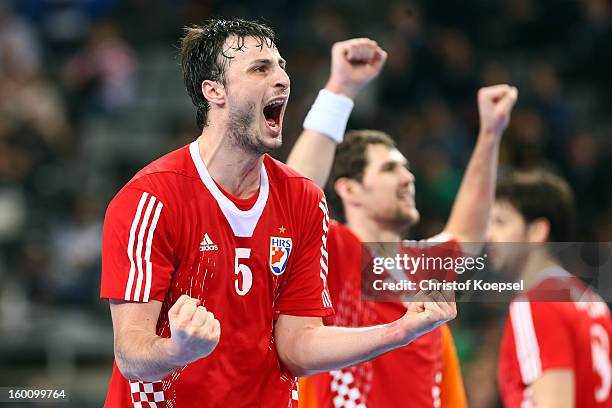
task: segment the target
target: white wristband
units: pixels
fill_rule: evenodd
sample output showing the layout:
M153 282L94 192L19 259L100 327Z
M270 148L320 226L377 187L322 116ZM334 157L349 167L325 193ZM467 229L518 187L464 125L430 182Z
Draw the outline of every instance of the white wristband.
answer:
M338 144L342 142L346 128L347 122L355 102L345 96L336 94L323 88L319 93L317 98L311 108L304 121L303 128L316 131L324 134Z

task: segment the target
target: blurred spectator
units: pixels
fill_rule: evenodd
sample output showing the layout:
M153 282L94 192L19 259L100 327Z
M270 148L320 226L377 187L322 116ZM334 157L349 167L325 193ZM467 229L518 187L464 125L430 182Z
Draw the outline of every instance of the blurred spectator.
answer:
M439 84L440 90L447 101L458 106L462 110L469 109L473 109L474 101L473 96L478 88L478 83L476 74L474 50L471 42L464 32L456 30L443 29L438 32L436 45L434 46L440 60Z
M612 53L608 52L608 47L612 40L612 8L608 0L585 0L577 2L582 9L584 19L578 19L574 26L570 28L572 33L571 40L571 57L567 61L575 70L577 74L585 78L596 76L598 80L603 81L608 84L612 83L609 76L609 68L612 63Z
M511 123L502 142L502 150L501 154L502 160L512 164L517 167L522 168L535 168L546 164L544 152L547 136L546 128L544 126L542 117L533 109L528 109L520 108L514 110Z
M51 248L49 272L44 278L46 288L54 304L88 304L96 301L99 284L98 275L100 268L102 224L100 203L92 197L82 193L75 200L72 217L54 227L51 234Z
M115 113L132 104L135 97L135 81L136 61L133 51L121 37L117 26L112 20L106 20L95 23L92 27L86 43L66 64L63 71L64 84L70 92L73 100L73 108L83 113Z
M525 96L533 99L534 106L539 112L544 121L544 125L551 137L550 143L552 159L557 160L562 159L563 151L566 148L568 133L570 129L571 117L569 105L562 92L559 78L552 65L545 63L538 63L533 66L529 72L530 78L528 91Z
M0 78L12 77L19 75L28 78L38 72L40 61L40 49L38 39L35 30L22 19L15 15L11 8L10 3L6 2L0 2Z

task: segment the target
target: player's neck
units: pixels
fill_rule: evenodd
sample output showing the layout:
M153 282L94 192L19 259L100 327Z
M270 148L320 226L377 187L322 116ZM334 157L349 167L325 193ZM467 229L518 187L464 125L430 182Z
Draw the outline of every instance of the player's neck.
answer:
M346 213L347 225L362 242L398 242L401 240L404 229L400 228L396 225L384 224L379 223L372 219L359 214Z
M559 264L550 256L546 249L543 248L531 251L526 260L521 273L521 279L523 280L525 288L528 289L536 285L540 281L542 273L549 268Z
M198 139L198 149L203 162L212 178L228 193L238 198L246 198L250 197L258 191L260 184L261 167L263 160L263 155L258 155L248 154L234 146L230 146L227 140L218 130L208 126L204 130Z

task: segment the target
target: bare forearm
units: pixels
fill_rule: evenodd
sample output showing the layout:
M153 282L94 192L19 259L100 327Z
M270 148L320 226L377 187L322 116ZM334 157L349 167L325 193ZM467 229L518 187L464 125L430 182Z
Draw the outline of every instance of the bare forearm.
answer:
M532 399L536 407L551 408L573 408L575 405L575 375L572 369L561 369L549 369L544 371L543 375L532 384Z
M125 378L146 381L155 381L160 380L184 365L179 362L172 354L170 344L170 339L163 338L144 330L134 329L135 330L125 331L121 336L122 340L115 342L115 356L117 365Z
M356 328L330 327L324 326L321 317L306 317L281 314L275 324L274 333L276 347L280 361L296 376L303 376L325 371L333 370L361 363L408 344L418 337L438 327L456 316L457 312L454 301L449 302L450 295L435 291L419 292L408 306L406 314L394 322L376 326Z
M329 178L334 158L336 147L336 143L324 134L308 129L304 129L294 146L287 161L287 165L315 182L319 187L324 188Z
M451 233L464 242L479 242L483 240L486 231L490 210L494 197L498 163L499 143L499 137L493 134L481 133L469 162L451 212L445 231Z
M295 376L304 376L337 369L361 363L372 359L380 355L409 343L403 338L397 322L388 324L369 327L351 328L324 326L314 327L304 330L300 336L296 338L292 348L288 348L286 353L279 349L279 357Z
M482 242L486 231L490 210L494 197L499 148L501 137L509 123L512 109L518 97L518 90L514 87L503 84L482 88L478 92L478 103L480 130L477 143L465 173L461 187L457 196L445 231L457 236L461 242Z
M220 323L209 310L200 305L200 300L183 294L168 311L168 318L171 338L158 337L155 330L163 304L155 299L145 303L128 302L113 299L109 301L113 322L115 359L119 369L125 378L152 381L160 380L180 368L192 362L209 355L216 347L220 338Z
M290 153L286 163L290 167L314 181L319 187L324 188L328 181L332 168L337 144L341 142L344 134L333 136L334 132L328 133L322 130L326 126L316 126L312 128L306 128L308 118L305 122L305 127ZM342 76L335 78L331 76L324 89L344 101L335 101L331 106L327 105L323 108L326 113L333 107L332 112L336 113L343 112L348 114L335 115L333 122L344 129L348 120L353 101L359 89L364 84L356 84L349 81L341 82ZM316 101L307 118L313 113L313 109L318 106ZM321 114L320 110L316 112Z

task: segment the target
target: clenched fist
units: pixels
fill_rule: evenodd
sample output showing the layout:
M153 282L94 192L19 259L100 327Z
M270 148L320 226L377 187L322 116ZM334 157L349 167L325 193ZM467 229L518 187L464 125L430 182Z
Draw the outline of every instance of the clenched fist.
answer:
M503 85L497 85L481 88L478 92L478 103L480 122L480 127L481 133L492 134L499 138L508 125L512 109L517 99L518 93L517 88L505 84Z
M332 92L354 98L358 91L366 85L379 74L387 58L387 53L374 41L364 38L359 38L335 43L332 47L332 57L330 78L325 88Z
M200 301L192 298L186 295L182 295L171 308L168 313L171 333L172 355L181 365L185 365L204 357L208 356L215 348L219 342L220 338L220 324L213 314L204 307L199 305Z
M406 303L407 311L400 321L406 336L406 342L414 340L415 338L436 328L444 323L453 319L457 316L457 310L453 291L446 291L420 291L411 302Z

